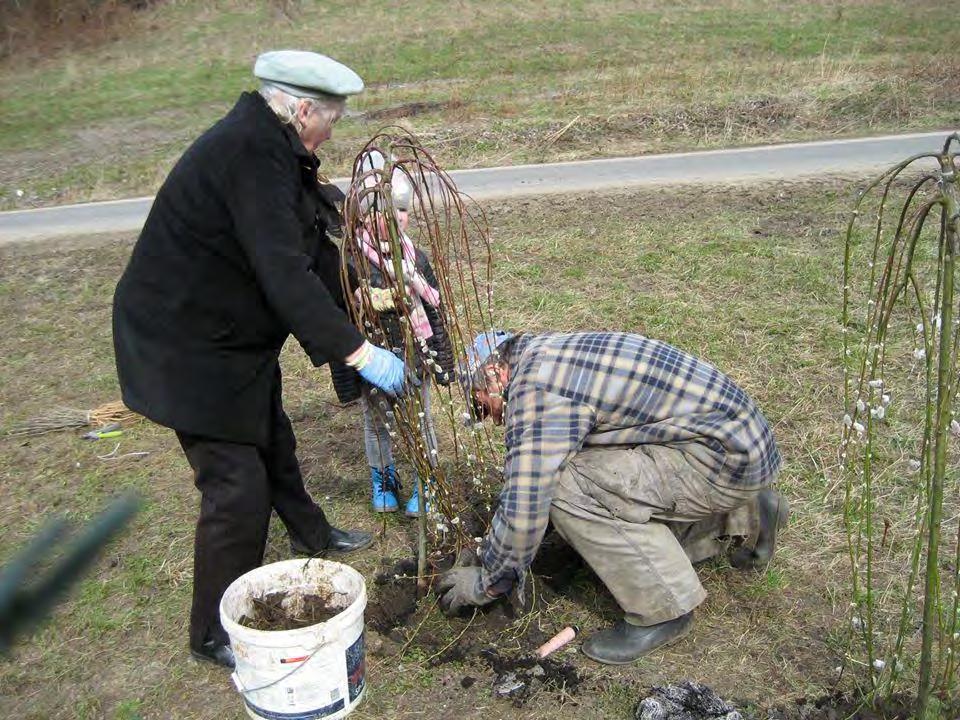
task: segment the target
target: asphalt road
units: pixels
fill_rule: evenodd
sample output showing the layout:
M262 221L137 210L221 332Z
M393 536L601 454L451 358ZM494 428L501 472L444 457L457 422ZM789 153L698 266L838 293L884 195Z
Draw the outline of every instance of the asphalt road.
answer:
M460 190L478 200L556 193L570 193L633 187L698 183L715 184L821 176L833 174L870 174L914 154L939 151L949 131L789 144L697 152L454 171L450 173ZM111 232L138 232L152 204L152 197L122 200L0 213L0 245L15 242ZM345 179L336 179L342 187Z

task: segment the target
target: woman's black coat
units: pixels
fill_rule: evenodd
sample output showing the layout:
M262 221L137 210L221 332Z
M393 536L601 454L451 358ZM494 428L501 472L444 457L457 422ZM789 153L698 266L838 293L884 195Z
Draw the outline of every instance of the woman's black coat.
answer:
M158 423L180 431L228 441L262 445L269 441L271 392L279 381L278 354L289 334L293 334L316 366L346 357L364 341L343 311L338 250L325 232L337 222L338 212L317 180L317 160L256 93L244 93L230 112L188 148L161 187L115 293L113 323L116 362L124 401L128 407Z

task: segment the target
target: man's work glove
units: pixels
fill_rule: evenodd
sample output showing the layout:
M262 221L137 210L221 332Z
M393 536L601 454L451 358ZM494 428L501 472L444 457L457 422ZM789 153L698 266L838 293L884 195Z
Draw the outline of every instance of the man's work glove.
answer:
M443 612L449 616L457 615L461 610L472 606L479 607L489 604L498 598L486 594L481 584L481 567L455 567L442 575L437 585L437 591L440 596L439 602Z
M391 352L365 341L362 347L347 359L347 364L354 368L366 381L393 395L398 396L404 393L404 383L407 375L404 363Z

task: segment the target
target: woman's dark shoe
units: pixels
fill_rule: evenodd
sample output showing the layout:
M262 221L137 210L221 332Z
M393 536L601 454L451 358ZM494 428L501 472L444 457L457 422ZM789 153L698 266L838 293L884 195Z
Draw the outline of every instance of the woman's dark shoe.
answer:
M348 553L363 549L371 545L373 541L373 537L371 533L360 531L346 531L335 528L331 528L330 534L327 546L321 549L311 549L293 535L290 536L290 542L291 552L296 555L305 555L315 557L322 556L328 552L341 553Z
M752 548L741 546L732 551L730 555L730 562L735 568L743 570L752 569L761 569L767 566L774 555L778 531L786 526L789 516L789 502L772 488L766 488L758 493L759 529L756 545Z
M615 625L592 636L580 647L585 655L598 662L612 665L629 664L656 649L677 641L689 633L693 626L693 615L692 611L678 618L651 626L637 626L620 619Z
M199 649L191 647L191 655L195 658L202 661L211 663L231 669L235 668L235 658L232 650L229 644L221 644L211 640L204 643Z
M344 553L348 553L364 549L370 546L373 541L373 534L362 531L349 531L332 528L327 548L328 552Z

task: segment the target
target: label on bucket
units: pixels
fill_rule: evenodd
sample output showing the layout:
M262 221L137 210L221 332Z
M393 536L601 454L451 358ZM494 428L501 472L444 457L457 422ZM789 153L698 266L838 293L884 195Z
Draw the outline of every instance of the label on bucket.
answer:
M365 633L361 633L357 639L346 651L346 663L348 683L349 700L352 704L363 691L365 686L365 652L364 639Z

